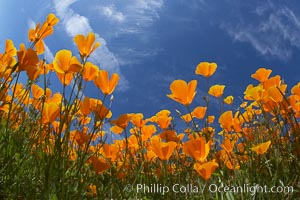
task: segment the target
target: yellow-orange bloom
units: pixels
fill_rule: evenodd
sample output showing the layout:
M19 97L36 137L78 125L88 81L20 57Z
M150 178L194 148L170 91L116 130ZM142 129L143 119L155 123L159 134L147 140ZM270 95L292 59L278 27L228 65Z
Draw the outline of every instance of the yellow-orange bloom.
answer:
M184 105L190 105L192 102L196 94L197 81L195 80L190 81L188 84L183 80L176 80L172 82L170 86L170 89L172 93L168 95L167 96L175 101L176 101Z
M183 151L184 153L189 155L192 157L196 160L203 162L207 157L210 150L210 142L206 143L206 141L204 137L201 137L197 139L190 140L184 143L183 147Z
M270 98L271 100L277 103L282 101L283 100L283 96L285 93L287 86L288 85L284 84L283 85L276 87L278 86L272 86L267 90Z
M111 124L114 124L119 127L123 129L127 129L126 128L128 125L129 119L130 121L128 114L124 114L120 115L116 120L111 120Z
M85 66L84 64L83 73L83 79L86 81L90 81L94 80L94 79L97 75L99 70L97 66L90 62L86 62Z
M39 61L38 57L36 53L33 49L30 48L26 50L25 45L23 44L20 45L20 49L17 53L18 61L19 62L18 69L19 71L23 71L26 70L26 71L30 68L36 68Z
M73 73L78 72L80 71L82 67L80 63L76 57L74 56L72 56L72 52L68 50L61 50L57 52L54 59L53 66L56 72L61 74L68 73Z
M192 114L192 116L197 118L199 119L203 119L206 113L207 107L197 106L199 107L197 107L193 110L191 114Z
M56 103L44 103L43 111L42 115L42 119L43 123L50 123L54 122L60 111L60 108L58 104Z
M105 159L96 157L95 155L94 155L90 157L89 162L91 162L94 169L96 173L100 174L109 169L111 166Z
M207 162L203 164L197 163L194 164L194 168L198 173L200 176L206 180L208 180L211 176L214 171L219 165L214 161L209 161L211 162Z
M269 141L262 143L254 147L250 148L250 150L256 152L258 154L262 154L266 153L266 152L269 148L271 143L270 139Z
M81 58L88 57L89 57L92 52L97 48L100 46L100 42L98 42L94 43L96 38L95 37L94 33L90 32L90 34L89 32L86 38L84 35L76 35L74 38L75 43L76 43L79 50L79 51Z
M162 160L168 160L172 154L174 150L177 145L177 143L172 141L167 143L161 142L156 141L151 143L151 150Z
M11 57L15 56L17 52L17 51L14 45L12 40L6 40L5 53L7 55Z
M94 84L101 90L103 94L108 95L112 94L116 87L120 78L118 74L114 73L112 75L110 79L109 80L109 75L107 71L105 70L100 70L99 69L98 74L94 80Z
M233 102L234 97L232 96L228 96L223 100L224 102L225 103L229 105L231 105Z
M293 87L291 90L291 92L292 94L300 96L300 82L298 82L298 84L294 86Z
M207 78L213 75L215 72L217 68L217 64L216 63L202 62L197 65L195 73L203 76Z
M251 77L261 82L262 82L266 81L272 72L272 70L264 68L259 68L255 73L251 75Z
M219 85L218 84L211 86L209 89L208 94L209 94L217 98L221 97L222 96L224 91L225 85Z

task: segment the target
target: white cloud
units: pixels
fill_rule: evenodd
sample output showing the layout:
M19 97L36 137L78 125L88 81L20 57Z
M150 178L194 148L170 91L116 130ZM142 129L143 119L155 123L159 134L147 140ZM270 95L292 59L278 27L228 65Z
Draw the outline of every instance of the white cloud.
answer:
M102 2L98 4L98 6L92 8L98 10L100 16L104 16L108 18L112 22L118 22L120 26L116 27L119 33L138 33L142 32L144 27L151 25L155 20L159 18L159 12L164 4L164 0L133 0L129 1L125 1L121 3L115 4L111 4L111 0L109 3ZM117 10L117 5L119 6Z
M108 6L99 7L100 12L102 12L102 14L108 18L113 21L119 22L123 22L125 20L125 16L124 15L122 12L117 11L114 5L106 5Z
M262 6L256 7L255 13L259 19L259 20L246 19L242 16L239 24L235 25L231 23L224 23L220 26L227 31L230 36L234 38L234 40L242 42L246 42L252 45L261 55L274 57L278 58L282 60L288 60L292 55L293 51L293 47L300 49L300 20L298 16L290 9L286 7L277 7L269 2L269 3Z
M84 16L78 15L80 14L74 12L74 10L69 7L72 3L76 2L76 0L69 0L63 1L59 0L55 0L54 3L57 14L62 21L67 33L70 37L74 37L77 34L86 34L89 32L93 31L92 27L91 27L88 19ZM101 44L99 48L94 51L91 57L91 61L93 62L101 68L107 69L111 73L118 73L121 78L119 85L116 89L123 91L127 90L129 87L129 83L121 73L120 67L118 61L113 53L109 49L104 38L99 37L99 36L96 32L95 34L98 42L99 40Z

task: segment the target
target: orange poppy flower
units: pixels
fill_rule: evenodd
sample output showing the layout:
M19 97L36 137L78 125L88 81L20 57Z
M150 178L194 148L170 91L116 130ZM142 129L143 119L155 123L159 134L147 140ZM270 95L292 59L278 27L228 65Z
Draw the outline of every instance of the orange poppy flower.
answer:
M228 96L223 100L224 102L225 103L229 105L231 105L233 102L234 97L232 96Z
M217 68L217 64L216 63L202 62L197 65L195 73L199 75L201 75L207 78L213 75L215 72Z
M112 116L112 112L107 108L105 107L107 106L103 105L101 101L97 99L90 98L90 109L94 112L96 119L96 120L100 120L101 121L105 118L110 118Z
M120 153L119 147L115 144L104 144L103 147L103 151L105 155L106 158L113 162L117 160L119 156L119 151Z
M161 129L167 129L169 126L171 122L172 118L173 117L163 116L159 116L158 118L157 116L157 121L156 121L158 125Z
M35 84L32 84L31 88L32 92L32 95L34 99L38 99L42 97L44 94L44 90L39 86Z
M266 153L266 152L269 148L271 143L270 139L269 141L259 144L257 146L250 148L250 150L256 152L258 154L262 154Z
M215 116L211 115L207 117L207 123L212 124L214 122Z
M291 92L292 94L300 96L300 82L298 82L298 84L294 86L293 87L291 90Z
M120 115L116 120L111 120L111 124L114 124L123 129L126 129L127 125L128 127L129 118L128 114L124 114Z
M224 130L228 131L228 132L232 130L233 120L233 118L232 111L227 111L223 113L222 114L219 118L219 121L220 125Z
M109 75L107 71L105 70L99 70L97 75L94 80L94 84L101 90L104 95L110 95L115 89L116 85L117 85L120 78L118 74L114 73L115 74L112 74L110 81L109 79Z
M150 125L144 125L141 129L141 135L142 141L145 141L149 139L156 131L156 127L152 124Z
M272 70L264 68L259 68L255 73L251 75L251 77L261 82L262 83L266 81L272 72Z
M206 143L206 141L204 137L200 137L200 138L190 140L184 143L183 147L183 151L184 153L189 155L194 158L194 159L199 161L202 162L206 159L210 150L210 142Z
M197 118L199 119L203 119L206 113L207 107L197 106L199 107L197 107L193 110L191 114L192 114L192 116Z
M84 99L80 104L80 109L81 113L85 116L88 116L90 114L91 110L90 99L89 97L85 97Z
M219 165L214 161L209 161L211 162L207 162L203 164L197 163L194 164L194 169L197 171L200 176L206 180L208 180L210 178L212 174Z
M245 94L244 99L247 100L252 100L259 101L264 99L266 95L265 92L265 91L261 85L255 86L254 88L254 86L250 84L246 89L247 90L243 93Z
M187 123L189 123L192 119L192 117L190 113L188 113L184 115L181 115L181 118Z
M50 13L47 17L46 21L49 26L53 26L57 24L59 21L59 19L54 15L56 14Z
M197 81L195 80L190 81L188 84L183 80L176 80L172 82L170 86L170 89L172 93L168 95L167 96L175 101L176 101L186 106L191 104L196 94Z
M97 174L100 174L109 169L110 169L111 166L105 159L96 157L94 154L93 156L91 156L89 160L92 164L93 168Z
M90 138L88 134L87 136L87 127L85 127L83 131L76 130L75 133L75 138L76 142L80 145L82 145L88 142Z
M33 49L30 48L26 50L25 45L23 44L20 45L20 49L17 53L18 61L19 63L18 67L18 71L22 71L26 70L26 71L30 68L36 68L39 61L39 59L36 53Z
M113 125L110 129L110 131L116 134L121 134L124 130L124 129L116 125L114 127Z
M283 100L283 96L285 93L287 86L288 85L284 84L283 85L276 87L278 86L272 86L267 90L270 98L271 100L277 103L282 101Z
M83 69L83 79L86 81L90 81L94 80L94 79L97 75L99 70L97 66L90 62L86 62Z
M6 40L5 50L5 54L11 57L15 56L17 52L17 51L14 45L12 40Z
M182 134L176 135L176 132L173 130L167 130L159 134L160 138L166 141L167 142L171 141L178 142L183 139L184 135L185 134Z
M143 120L143 116L144 117L142 113L135 113L137 114L132 114L130 118L130 120L132 123L133 124L137 127L140 128L144 126L147 122L147 120Z
M172 154L174 150L177 145L177 143L172 141L170 142L160 142L156 141L158 142L152 142L151 145L151 150L162 160L168 160Z
M96 42L95 44L95 38L96 40L94 33L90 32L91 33L88 33L87 37L86 37L82 35L76 35L74 38L75 43L76 43L79 50L80 55L82 59L85 57L89 57L92 52L97 48L100 46L100 42Z
M51 122L50 123L54 122L60 111L60 108L58 104L56 103L47 103L45 102L44 104L42 118L43 123L47 123Z
M225 85L219 85L218 84L211 86L209 89L208 94L209 94L217 98L221 97L222 96L224 91Z
M264 89L267 89L271 87L272 86L279 86L281 83L281 79L279 75L277 75L275 76L270 78L263 82L263 85Z
M145 154L145 158L147 161L151 161L155 159L156 157L157 159L157 155L151 150L147 150L147 153Z
M226 137L221 145L220 143L220 147L224 149L226 152L231 153L233 151L235 143L237 142L233 140L232 142L231 140L227 138Z
M78 72L80 71L82 67L80 63L75 56L72 56L72 52L64 49L65 50L61 50L56 53L53 63L53 66L56 72L60 74L69 73L73 73Z

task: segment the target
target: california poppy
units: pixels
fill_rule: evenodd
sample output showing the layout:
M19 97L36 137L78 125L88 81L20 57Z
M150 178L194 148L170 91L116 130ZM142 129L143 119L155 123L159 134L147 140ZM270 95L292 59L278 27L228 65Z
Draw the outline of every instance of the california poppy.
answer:
M291 90L291 92L292 94L300 96L300 82L298 82L298 84L294 86L293 87Z
M76 43L79 50L80 55L82 59L85 57L89 57L92 52L97 48L100 46L100 42L96 42L95 44L95 38L96 40L94 33L90 32L85 38L85 36L80 34L81 35L76 35L74 38L75 43Z
M97 174L100 174L109 169L112 166L103 158L99 158L94 155L92 156L91 156L89 160L92 164L93 168Z
M207 108L208 107L197 106L199 107L197 107L193 110L191 114L192 114L192 116L197 118L199 119L203 119L205 115Z
M82 67L80 63L76 57L74 56L72 56L72 52L64 49L65 50L61 50L56 53L53 63L53 66L56 72L61 74L68 73L73 73L78 72L80 71Z
M103 94L108 95L112 94L116 86L117 85L120 78L118 74L114 73L112 75L110 79L109 80L109 76L108 71L104 70L99 70L97 75L94 80L94 84L101 90Z
M188 84L183 80L176 80L172 82L170 86L170 89L172 93L168 95L167 96L175 101L176 101L186 106L191 104L196 94L197 81L195 80L190 81Z
M60 111L60 108L58 104L56 103L46 103L45 101L43 109L42 118L43 123L47 123L55 121L56 117L57 117Z
M233 118L232 111L227 111L223 113L222 113L220 117L219 118L219 122L221 127L227 131L231 131L232 130L233 122Z
M232 96L228 96L223 100L224 102L225 103L229 105L231 105L233 102L234 97Z
M30 49L26 49L24 44L22 44L20 45L20 49L17 53L18 61L18 71L22 71L26 70L27 72L28 68L36 68L39 61L39 59L36 53L33 49L29 48Z
M266 152L269 148L271 143L270 139L269 141L259 144L257 146L250 148L250 150L256 152L258 154L262 154L266 153Z
M127 125L128 127L129 118L128 114L124 114L120 115L116 120L111 120L111 124L114 124L123 129L126 129Z
M215 72L217 68L217 64L216 63L202 62L197 65L195 73L203 76L207 78L213 75Z
M200 176L206 180L208 180L211 176L212 174L219 165L214 161L209 161L211 162L207 162L203 164L198 163L198 162L194 164L194 168L198 173Z
M225 85L219 85L218 84L211 86L209 89L208 94L209 94L217 98L221 97L222 96L224 91Z
M172 141L170 142L151 142L151 148L154 153L162 160L168 160L172 154L174 150L177 145L177 143Z
M201 137L197 139L193 139L188 141L184 143L183 147L183 151L184 153L189 155L195 159L196 160L203 162L207 157L210 150L210 142L206 143L206 141L204 137Z
M272 72L272 70L264 68L259 68L255 73L251 75L251 77L261 82L263 82L267 80L269 76Z
M83 79L86 81L90 81L94 80L94 79L97 75L99 70L97 66L90 62L86 62L83 69Z

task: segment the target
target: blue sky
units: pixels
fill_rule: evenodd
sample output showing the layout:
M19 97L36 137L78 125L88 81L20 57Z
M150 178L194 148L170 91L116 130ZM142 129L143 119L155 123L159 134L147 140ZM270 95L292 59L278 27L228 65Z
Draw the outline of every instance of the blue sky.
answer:
M95 52L91 59L98 67L121 74L121 81L114 95L114 101L112 110L115 117L122 113L133 112L143 112L146 117L150 117L162 109L168 109L176 116L175 109L185 112L185 108L165 96L169 93L169 84L176 79L183 79L187 81L198 79L198 92L193 105L205 105L201 98L206 90L204 79L194 74L195 68L198 63L204 61L215 62L219 65L217 72L210 80L210 84L226 84L225 95L235 95L235 106L242 102L237 97L243 97L243 91L249 83L257 83L249 77L260 67L265 67L273 70L273 75L280 74L289 85L289 89L299 81L300 67L300 1L295 1L250 1L226 0L220 1L198 0L128 0L124 1L102 0L56 0L52 1L36 0L19 1L15 0L9 1L0 1L0 24L1 28L0 37L0 45L3 50L6 38L12 39L16 45L22 42L27 43L27 30L36 23L44 21L47 15L51 12L57 15L61 22L56 26L54 34L45 40L47 46L45 56L48 62L51 62L56 52L61 49L71 49L75 55L77 51L73 41L74 35L87 33L93 31L102 45ZM99 93L91 87L86 91L85 96L97 97Z

